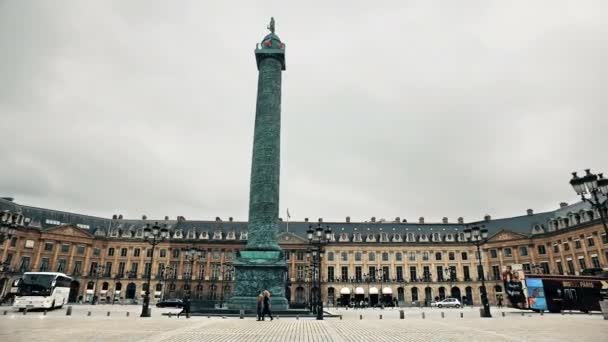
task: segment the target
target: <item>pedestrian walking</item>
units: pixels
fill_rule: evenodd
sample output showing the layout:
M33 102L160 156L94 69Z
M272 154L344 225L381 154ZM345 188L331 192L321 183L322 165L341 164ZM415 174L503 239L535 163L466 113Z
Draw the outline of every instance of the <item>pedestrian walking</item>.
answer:
M502 309L502 304L503 298L504 297L500 296L498 298L498 308L501 309Z
M180 315L185 314L187 318L189 318L190 310L190 300L187 296L183 301L182 310L177 314L177 318L181 317L180 316Z
M270 296L270 292L266 290L264 290L263 295L263 305L262 320L264 320L265 316L268 315L272 321L273 319L271 311Z
M257 305L257 321L261 321L262 319L263 314L264 298L263 294L261 294L258 296Z

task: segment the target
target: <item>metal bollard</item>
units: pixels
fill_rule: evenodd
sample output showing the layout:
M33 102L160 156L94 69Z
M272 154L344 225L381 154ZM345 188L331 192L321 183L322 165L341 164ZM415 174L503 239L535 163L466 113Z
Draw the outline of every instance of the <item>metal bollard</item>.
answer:
M210 315L208 315L208 319L210 319Z
M222 316L222 319L226 319L226 316Z
M48 315L47 314L47 310L44 310L43 315L44 316Z
M565 315L565 312L562 310L560 310L561 315Z
M91 311L88 311L88 312L87 316L91 316Z
M544 310L541 310L540 313L541 316L545 315L544 314Z
M426 313L422 312L422 319L425 319L425 314Z
M523 313L522 311L521 316L524 317L524 312Z
M3 315L7 315L7 311L5 311L7 310L3 311Z
M341 314L339 316L340 320L344 319L343 318Z
M111 314L110 311L108 311L107 314L108 318Z
M405 310L400 310L400 319L404 319L405 316L404 311Z
M280 315L277 315L276 318L278 321L280 317Z
M506 317L506 315L504 311L501 313L503 317Z
M441 312L441 318L445 318L444 312Z
M130 313L131 312L126 312L126 317L129 317Z
M299 315L297 315L296 318L296 320L299 320Z
M463 318L463 312L460 312L460 317Z
M380 314L379 317L380 320L382 320L382 314Z
M244 310L242 309L240 309L239 313L239 317L240 319L244 319Z
M26 315L27 313L27 308L25 308L23 312L23 315Z
M71 316L72 312L72 306L68 306L66 312L66 316Z
M360 320L362 320L362 315L360 315Z

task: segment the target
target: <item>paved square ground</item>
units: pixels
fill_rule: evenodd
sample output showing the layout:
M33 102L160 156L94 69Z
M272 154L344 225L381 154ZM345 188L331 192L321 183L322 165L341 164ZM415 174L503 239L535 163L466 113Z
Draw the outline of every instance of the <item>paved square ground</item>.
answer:
M263 341L267 342L292 341L306 342L325 341L485 341L606 341L608 337L608 323L600 314L548 314L542 315L509 310L493 310L493 318L483 319L479 317L478 308L454 309L405 309L405 320L399 319L399 311L395 309L379 310L329 310L343 318L331 318L321 321L310 319L281 318L270 321L258 322L251 318L193 317L189 319L161 316L162 313L180 311L173 309L153 309L153 318L139 318L140 306L107 305L89 306L74 306L72 316L65 316L65 309L52 311L45 315L41 312L31 312L24 315L7 307L0 307L0 341L147 341L151 342L170 341Z

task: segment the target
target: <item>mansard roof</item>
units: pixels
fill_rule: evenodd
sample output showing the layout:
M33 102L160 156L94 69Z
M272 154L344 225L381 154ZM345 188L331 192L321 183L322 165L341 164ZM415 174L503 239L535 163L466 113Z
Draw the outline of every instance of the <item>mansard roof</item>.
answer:
M426 223L392 222L321 222L323 226L330 226L335 234L337 242L340 235L344 233L348 234L348 241L352 241L356 233L361 233L362 238L361 242L365 242L368 236L374 235L376 241L381 242L379 238L382 233L388 233L392 242L394 234L400 234L401 238L394 242L405 241L409 233L415 234L415 241L434 241L433 233L440 233L440 241L445 241L450 232L457 237L452 241L457 241L458 234L469 226L484 225L492 235L505 230L529 236L550 231L549 226L560 218L566 217L570 214L590 210L588 203L579 202L569 206L562 206L559 210L506 218L494 219L488 218L484 220L466 223ZM188 233L194 231L197 239L203 238L201 233L206 232L209 240L217 240L215 232L221 232L221 239L225 239L231 231L236 234L236 240L240 240L240 233L247 233L247 221L193 220L113 219L21 205L10 200L0 198L0 210L21 211L27 219L28 226L41 229L46 229L57 226L69 224L85 229L96 236L110 236L111 232L118 231L118 237L128 236L136 237L136 232L147 224L157 222L167 225L171 232L181 231L183 240L188 237ZM306 239L306 231L310 225L316 226L317 222L279 222L279 232L288 232Z

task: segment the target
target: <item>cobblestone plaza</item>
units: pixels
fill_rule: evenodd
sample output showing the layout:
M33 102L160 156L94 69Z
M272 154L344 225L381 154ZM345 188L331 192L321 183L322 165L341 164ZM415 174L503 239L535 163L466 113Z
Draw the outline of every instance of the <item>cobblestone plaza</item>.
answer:
M335 314L343 316L319 321L313 319L280 318L273 321L256 322L254 318L216 317L196 316L189 319L170 317L161 314L179 311L174 309L155 309L151 319L142 319L138 317L139 306L84 305L74 307L72 316L65 316L66 309L51 311L46 315L42 312L30 312L24 315L7 307L0 307L0 341L200 341L412 341L604 341L608 330L608 326L600 314L548 314L542 315L508 309L502 311L494 310L492 319L479 318L478 308L468 308L457 310L405 309L405 319L401 320L397 309L329 310Z

